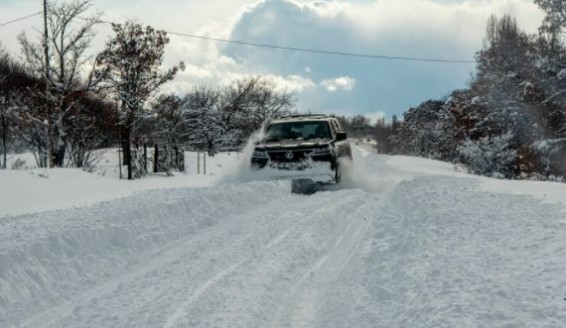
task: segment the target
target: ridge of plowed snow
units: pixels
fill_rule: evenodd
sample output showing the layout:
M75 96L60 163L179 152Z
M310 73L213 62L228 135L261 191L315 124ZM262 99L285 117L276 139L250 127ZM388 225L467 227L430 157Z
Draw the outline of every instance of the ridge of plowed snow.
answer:
M277 200L279 195L288 193L288 186L280 183L266 185L259 183L245 187L227 186L220 188L188 189L170 189L141 193L137 195L88 207L7 218L0 220L0 327L15 323L55 304L98 286L109 277L127 270L147 256L156 256L177 240L198 234L216 225L218 221L236 214L243 215L248 211L256 209L265 195ZM264 202L263 206L269 206L271 202Z

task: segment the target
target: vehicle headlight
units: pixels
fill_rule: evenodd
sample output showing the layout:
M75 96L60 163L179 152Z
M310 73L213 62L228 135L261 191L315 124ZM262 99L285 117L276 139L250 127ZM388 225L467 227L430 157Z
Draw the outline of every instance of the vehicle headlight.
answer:
M317 148L316 147L312 153L312 156L316 156L329 155L331 152L330 147L326 146L328 147Z
M266 159L268 158L267 153L266 151L260 150L254 150L252 157L255 158Z

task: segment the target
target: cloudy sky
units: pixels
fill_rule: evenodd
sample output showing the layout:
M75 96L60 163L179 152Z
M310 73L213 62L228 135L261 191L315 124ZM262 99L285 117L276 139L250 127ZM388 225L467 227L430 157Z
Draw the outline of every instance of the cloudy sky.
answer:
M192 34L275 45L380 55L473 60L474 53L482 47L486 22L490 14L502 15L508 13L514 15L522 28L535 33L543 16L531 0L245 0L93 0L93 11L103 11L105 20L120 22L130 19L162 29ZM372 117L400 114L410 107L430 98L442 98L455 88L464 87L474 70L474 64L443 64L439 63L395 61L301 53L224 44L175 36L171 36L171 44L167 47L166 66L183 60L188 68L162 91L183 93L196 85L212 85L225 84L246 76L262 74L277 82L280 88L296 93L300 110L342 114L362 114ZM0 28L0 40L5 48L18 55L17 35L24 30L32 36L41 26L40 16ZM41 0L0 0L0 23L39 11ZM93 45L93 53L101 50L110 34L109 28L101 26Z

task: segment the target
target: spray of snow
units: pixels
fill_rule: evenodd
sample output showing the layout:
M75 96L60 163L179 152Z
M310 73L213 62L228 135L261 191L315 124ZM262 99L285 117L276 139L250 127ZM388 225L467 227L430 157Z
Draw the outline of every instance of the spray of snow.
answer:
M337 189L361 189L369 193L383 193L391 190L401 181L406 178L394 172L377 172L367 164L374 161L383 162L383 160L365 149L357 147L353 147L354 156L354 160L344 159L339 162L342 169L342 182L337 186ZM369 157L375 157L369 161L368 160Z
M239 162L232 170L226 172L223 177L218 180L219 184L225 184L241 182L248 182L258 180L258 176L254 175L250 167L251 159L256 145L264 136L264 128L262 125L262 128L251 135L242 151Z
M361 189L370 193L383 193L391 190L405 177L395 172L375 172L374 165L368 165L368 163L376 162L384 162L383 158L376 156L373 152L361 147L353 147L354 156L355 160L345 159L341 159L339 163L342 171L342 182L338 185L329 187L324 189L332 191L343 189ZM227 184L258 181L267 181L281 178L285 179L285 172L274 169L266 169L259 171L253 171L250 167L250 163L256 144L264 137L263 128L250 137L239 158L240 162L236 165L234 169L226 172L223 177L218 180L219 184ZM320 166L305 171L300 175L311 175L315 181L325 172L329 171L328 167Z

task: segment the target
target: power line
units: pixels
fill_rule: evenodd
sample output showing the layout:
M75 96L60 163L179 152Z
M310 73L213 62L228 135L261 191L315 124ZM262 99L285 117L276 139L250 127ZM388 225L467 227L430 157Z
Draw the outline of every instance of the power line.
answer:
M282 46L269 44L257 43L235 40L230 40L204 36L200 36L189 34L165 31L169 34L186 37L212 41L226 43L249 46L273 49L319 54L341 56L377 59L393 60L412 61L443 63L463 64L474 63L474 61L464 60L445 59L435 58L414 57L381 55L373 54L356 53L337 51L333 51L317 49Z
M14 23L31 18L32 17L39 15L43 13L43 11L41 11L27 16L16 19L2 23L0 23L0 27L1 27Z
M249 42L238 40L231 40L225 39L184 33L164 30L161 30L171 35L216 42L233 44L245 46L256 47L268 49L281 50L306 53L339 56L363 58L389 60L438 63L459 64L468 64L475 63L475 61L467 60L448 59L438 58L415 57L405 56L393 56L374 54L358 53L307 48L284 46L270 44ZM101 20L100 23L111 24L115 24L111 22Z

